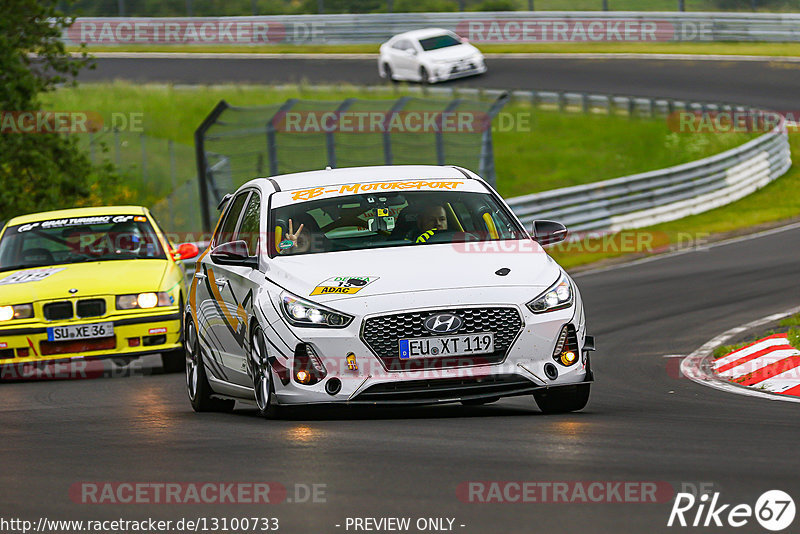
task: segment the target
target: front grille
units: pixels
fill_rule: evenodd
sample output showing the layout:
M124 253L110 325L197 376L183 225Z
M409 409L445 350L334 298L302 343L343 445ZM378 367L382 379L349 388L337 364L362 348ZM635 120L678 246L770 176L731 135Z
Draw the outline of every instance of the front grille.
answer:
M63 354L73 354L93 351L115 349L116 347L116 337L107 337L105 338L78 340L60 341L56 342L44 341L40 342L40 350L42 355Z
M489 375L484 377L454 378L389 382L371 386L355 397L354 402L372 402L376 403L387 402L404 403L445 401L473 397L508 396L528 393L539 386L519 375Z
M469 366L498 363L504 360L510 347L523 325L522 319L517 309L512 307L475 307L443 310L432 310L388 315L366 319L362 327L361 339L382 362L388 371L400 371ZM398 339L430 337L435 336L424 329L423 324L428 317L445 312L459 315L465 322L455 335L488 332L494 333L495 353L469 356L400 360Z
M43 308L44 318L49 321L71 319L73 316L73 310L72 303L68 301L63 301L59 302L56 302L45 304Z
M88 299L84 300L79 300L76 304L76 310L77 316L82 318L93 317L98 317L104 315L106 311L106 302L102 299Z

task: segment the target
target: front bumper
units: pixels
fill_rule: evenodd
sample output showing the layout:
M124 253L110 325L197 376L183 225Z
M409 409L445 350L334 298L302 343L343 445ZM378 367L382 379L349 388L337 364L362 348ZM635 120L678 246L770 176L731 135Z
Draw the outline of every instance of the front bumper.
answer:
M117 357L128 358L181 348L181 315L176 307L165 307L152 312L144 313L117 314L112 317L100 317L78 320L43 322L28 322L19 326L4 325L0 330L0 366L34 362L59 362L77 359L93 359ZM73 340L61 342L48 342L47 328L54 326L76 326L103 322L114 322L114 336L87 340Z
M523 395L548 388L567 386L590 382L592 377L588 364L588 356L583 350L585 327L581 305L537 316L518 307L523 319L522 327L502 360L483 364L479 359L471 365L445 368L426 368L424 360L403 370L392 369L365 343L361 332L362 320L356 320L346 329L315 329L290 327L281 320L272 323L270 328L291 346L296 346L297 340L310 345L322 360L327 371L325 378L312 385L298 384L291 375L293 355L279 353L274 346L267 348L283 370L283 380L275 379L275 395L281 405L314 404L433 404L477 399ZM563 326L571 322L576 327L581 349L581 356L575 364L566 367L555 361L552 356L556 341ZM556 379L548 378L545 368L547 364L555 365L558 371ZM341 381L341 388L330 388L335 394L326 392L326 384L333 379ZM354 355L356 369L348 364L348 354Z
M434 73L430 80L432 82L439 82L483 74L488 70L484 62L472 68L468 68L455 70L453 65L438 65L433 68Z

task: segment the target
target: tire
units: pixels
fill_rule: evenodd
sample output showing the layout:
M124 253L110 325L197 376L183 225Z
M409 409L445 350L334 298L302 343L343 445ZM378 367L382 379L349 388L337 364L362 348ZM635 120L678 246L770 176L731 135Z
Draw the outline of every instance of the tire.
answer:
M181 348L161 353L162 368L164 373L174 373L183 372L186 367L186 355L185 348ZM181 295L179 299L179 310L181 313L181 317L183 317L183 299ZM180 333L184 332L183 320L180 327ZM181 342L185 336L181 335Z
M548 414L566 413L583 409L588 402L590 394L590 384L579 384L572 386L563 386L534 394L534 398L538 406L543 413Z
M420 83L423 85L427 85L430 83L429 79L429 75L427 70L425 67L421 67L420 70Z
M162 368L164 373L176 373L184 371L186 367L186 353L184 348L181 348L161 353Z
M193 321L189 318L186 322L184 341L187 392L191 404L195 412L231 412L236 403L232 400L212 398L213 391L208 381L199 345L199 340L196 334Z
M266 347L267 343L263 331L260 326L256 325L251 338L249 359L253 378L254 397L256 402L256 406L260 416L269 419L278 418L280 414L280 409L275 398L273 377L268 358Z
M391 66L387 63L382 64L382 71L385 78L389 81L394 83L395 81Z

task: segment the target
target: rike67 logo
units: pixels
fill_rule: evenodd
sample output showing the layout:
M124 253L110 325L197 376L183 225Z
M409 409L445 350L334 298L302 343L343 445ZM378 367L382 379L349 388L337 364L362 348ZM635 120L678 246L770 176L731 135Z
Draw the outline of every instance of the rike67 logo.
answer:
M771 490L762 494L757 500L754 507L748 504L721 504L720 499L720 493L716 492L711 495L703 494L698 497L690 493L677 493L668 521L667 526L696 527L721 527L725 526L737 528L750 524L754 518L764 529L772 531L781 531L789 527L794 520L796 511L794 502L791 496L780 490Z

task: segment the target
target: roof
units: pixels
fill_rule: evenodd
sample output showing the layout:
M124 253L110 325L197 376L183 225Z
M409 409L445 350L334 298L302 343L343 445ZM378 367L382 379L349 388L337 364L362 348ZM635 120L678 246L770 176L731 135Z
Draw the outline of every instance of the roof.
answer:
M146 213L145 208L138 206L105 206L103 207L96 207L76 208L35 213L15 217L8 221L8 226L54 219L94 216L111 215L119 214L124 215L132 214L137 215Z
M364 182L416 179L463 179L467 178L458 168L447 166L423 165L393 165L387 166L351 167L311 171L274 176L269 179L277 183L282 190L306 189L314 187Z
M450 34L454 32L446 29L440 28L426 28L424 29L414 30L395 35L391 39L401 38L418 39L422 39L438 35L445 34Z

